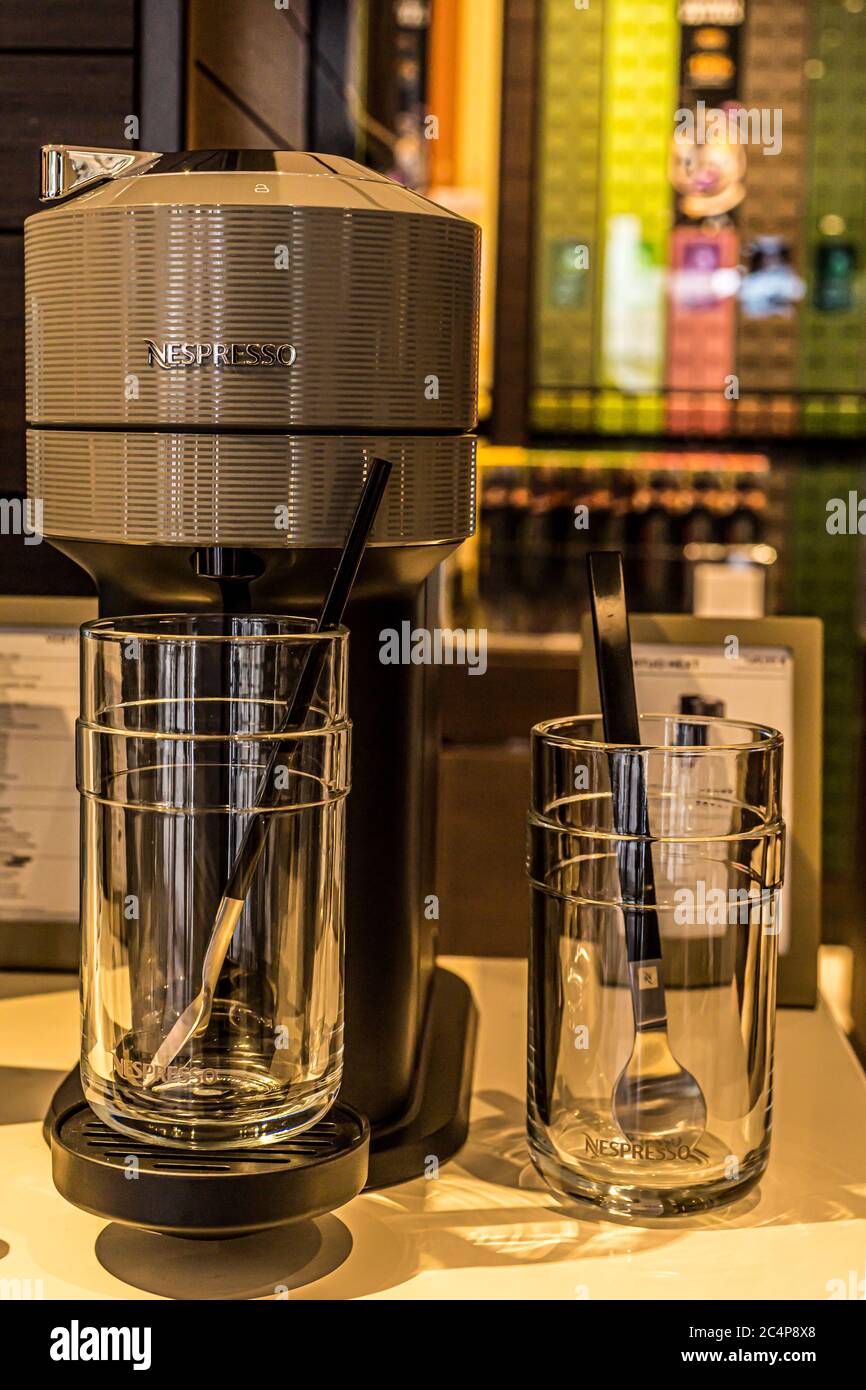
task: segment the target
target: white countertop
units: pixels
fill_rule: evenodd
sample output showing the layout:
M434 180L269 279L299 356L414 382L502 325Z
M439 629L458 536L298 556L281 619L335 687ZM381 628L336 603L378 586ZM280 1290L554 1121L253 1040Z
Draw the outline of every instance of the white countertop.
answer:
M229 1242L182 1241L121 1228L71 1207L55 1192L39 1122L55 1083L74 1061L78 1031L78 996L49 978L3 976L0 991L0 1280L30 1280L31 1297L82 1299L272 1297L299 1299L393 1298L404 1299L819 1299L866 1279L866 1078L824 1003L815 1012L784 1010L779 1013L773 1146L769 1169L757 1191L721 1212L643 1228L570 1216L543 1186L529 1165L523 1131L525 1056L525 963L455 957L443 962L471 983L481 1014L470 1141L439 1176L360 1196L332 1216ZM56 992L12 993L21 988Z

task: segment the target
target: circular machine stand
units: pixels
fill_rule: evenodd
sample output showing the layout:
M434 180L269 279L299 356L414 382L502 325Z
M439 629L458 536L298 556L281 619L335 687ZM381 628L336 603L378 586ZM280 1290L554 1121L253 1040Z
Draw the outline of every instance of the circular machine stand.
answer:
M294 1138L256 1150L190 1152L136 1141L107 1127L83 1101L60 1115L51 1132L53 1179L59 1192L78 1207L118 1222L178 1236L206 1238L237 1236L329 1212L347 1202L363 1188L367 1170L370 1128L365 1118L347 1106L335 1104L324 1121ZM130 1181L131 1166L138 1175Z
M84 1100L77 1067L55 1092L43 1129L51 1147L53 1180L58 1191L71 1203L108 1220L187 1238L225 1238L320 1216L345 1204L366 1187L381 1187L422 1175L432 1159L442 1164L460 1148L467 1135L477 1013L470 990L460 978L437 967L434 974L411 1103L401 1119L371 1132L366 1116L339 1100L317 1125L290 1139L252 1150L193 1152L140 1141L118 1133L99 1120Z

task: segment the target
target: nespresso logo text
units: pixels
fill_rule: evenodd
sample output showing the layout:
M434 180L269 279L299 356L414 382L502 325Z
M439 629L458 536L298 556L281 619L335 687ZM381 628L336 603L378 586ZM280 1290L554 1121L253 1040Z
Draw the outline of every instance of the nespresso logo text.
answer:
M675 1160L686 1161L692 1159L694 1152L688 1145L663 1140L639 1141L635 1142L603 1139L595 1140L589 1136L585 1137L585 1154L598 1157L637 1159L648 1161L658 1161Z
M191 1086L199 1086L215 1083L217 1074L213 1069L194 1067L188 1062L160 1066L153 1063L123 1058L119 1060L117 1070L126 1079L140 1084L156 1079L172 1084L179 1084Z
M285 343L240 342L217 343L158 343L146 339L148 366L156 366L166 370L196 366L235 367L291 367L296 360L297 351L293 344Z

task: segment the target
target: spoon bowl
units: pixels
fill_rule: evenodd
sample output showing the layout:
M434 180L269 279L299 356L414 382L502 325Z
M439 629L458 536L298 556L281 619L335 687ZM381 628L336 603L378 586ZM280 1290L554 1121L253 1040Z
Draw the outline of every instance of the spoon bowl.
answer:
M613 1095L613 1113L616 1123L626 1139L633 1143L654 1140L692 1148L699 1143L706 1129L707 1105L701 1088L694 1076L678 1062L670 1047L666 1030L636 1031L633 1051L616 1084Z

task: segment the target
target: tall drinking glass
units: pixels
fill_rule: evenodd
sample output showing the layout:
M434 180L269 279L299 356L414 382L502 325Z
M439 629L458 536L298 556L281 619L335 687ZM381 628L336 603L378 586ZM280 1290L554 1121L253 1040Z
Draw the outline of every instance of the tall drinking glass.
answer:
M100 620L82 628L82 694L77 749L82 845L82 1077L86 1098L100 1117L117 1130L165 1144L201 1148L248 1147L282 1139L315 1123L333 1103L341 1079L343 1040L344 811L349 786L350 730L346 707L346 629L320 634L304 619L203 614ZM266 843L220 973L212 1008L202 1027L172 1059L154 1060L173 1026L201 990L204 958L231 865L250 817L263 811L269 822ZM304 661L314 650L320 673L312 705L302 729L281 730Z
M615 1214L640 1220L715 1207L748 1191L763 1173L769 1154L779 901L784 861L784 829L781 817L782 737L772 729L717 719L647 716L641 719L642 746L638 749L605 744L600 716L557 720L538 725L532 734L532 801L528 830L531 915L528 1129L532 1162L555 1191ZM647 971L631 970L620 874L625 839L644 839L654 869L655 905L635 907L628 898L629 921L642 911L655 911L663 959ZM672 1077L663 1127L654 1133L649 1115L639 1135L625 1126L614 1099L625 1068L647 1096L659 1096L650 1074L642 1078L633 1058L661 1059ZM643 786L647 790L649 835L623 838L614 825L611 772L619 785ZM687 1118L685 1083L677 1068L695 1079L707 1108L704 1132L676 1138L677 1095ZM656 1013L649 1025L661 1034L650 1046L636 1050L637 995L647 985ZM643 764L642 777L628 777L636 758Z

